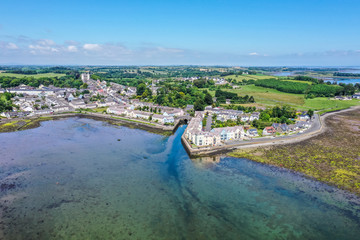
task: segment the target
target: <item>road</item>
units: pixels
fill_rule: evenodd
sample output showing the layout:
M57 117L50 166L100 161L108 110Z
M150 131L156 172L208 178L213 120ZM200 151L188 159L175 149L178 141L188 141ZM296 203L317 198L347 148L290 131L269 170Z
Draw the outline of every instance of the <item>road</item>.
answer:
M211 130L212 119L212 115L210 113L207 118L207 120L205 130L206 132L210 132Z

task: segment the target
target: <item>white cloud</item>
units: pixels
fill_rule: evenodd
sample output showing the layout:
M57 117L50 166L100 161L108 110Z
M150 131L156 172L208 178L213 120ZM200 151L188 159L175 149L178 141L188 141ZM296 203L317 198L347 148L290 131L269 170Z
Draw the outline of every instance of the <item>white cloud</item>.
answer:
M14 50L19 48L15 43L9 42L6 47L8 49Z
M57 48L49 46L43 45L29 45L29 49L30 49L36 53L37 53L36 50L40 53L47 54L45 53L54 52L59 52L59 50Z
M174 53L181 53L185 51L182 49L174 48L170 48L158 47L156 48L159 52Z
M53 40L47 39L42 39L40 41L39 39L36 43L39 45L48 46L56 45L56 44Z
M260 55L256 52L253 52L248 54L251 56L256 56Z
M78 50L76 46L70 45L71 46L67 46L67 51L70 52L77 52Z
M88 44L84 44L83 47L85 50L96 51L101 50L101 45L99 44L92 44L86 43Z

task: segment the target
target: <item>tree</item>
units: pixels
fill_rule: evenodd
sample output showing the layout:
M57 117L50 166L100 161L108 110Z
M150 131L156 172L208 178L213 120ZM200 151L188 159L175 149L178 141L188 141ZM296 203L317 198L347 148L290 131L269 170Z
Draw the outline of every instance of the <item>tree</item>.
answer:
M91 74L91 79L96 80L100 80L100 76L93 74L92 76Z
M212 97L208 92L207 92L205 96L204 100L207 105L212 105L213 102Z
M260 115L260 119L263 121L269 121L270 119L270 115L269 114L265 112L261 112Z
M137 88L137 96L140 96L144 94L142 93L144 93L146 89L146 85L143 83L142 83L138 85Z
M307 112L307 113L310 117L311 119L314 114L314 111L311 109L310 108Z
M194 104L194 110L197 111L203 111L205 107L205 102L201 99L199 98Z
M285 116L281 116L280 118L280 122L283 124L284 123L286 123L287 119Z

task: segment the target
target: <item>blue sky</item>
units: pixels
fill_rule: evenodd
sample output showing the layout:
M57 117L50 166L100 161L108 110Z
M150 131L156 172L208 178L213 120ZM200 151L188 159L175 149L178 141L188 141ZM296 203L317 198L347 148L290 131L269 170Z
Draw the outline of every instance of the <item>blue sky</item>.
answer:
M194 64L200 65L283 66L348 66L360 65L360 0L304 0L300 1L286 0L207 0L177 1L165 0L93 1L69 0L36 1L0 0L0 64L66 64L161 65Z

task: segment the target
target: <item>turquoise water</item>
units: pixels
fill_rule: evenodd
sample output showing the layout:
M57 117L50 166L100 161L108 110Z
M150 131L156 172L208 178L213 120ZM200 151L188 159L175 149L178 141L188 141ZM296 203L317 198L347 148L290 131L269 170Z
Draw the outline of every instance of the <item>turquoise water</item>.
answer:
M360 199L350 194L283 169L260 164L244 159L225 157L216 157L191 160L186 153L180 140L184 127L179 128L175 135L166 137L141 130L112 126L102 122L86 119L73 118L65 120L44 122L39 128L18 132L0 134L0 239L360 239Z

